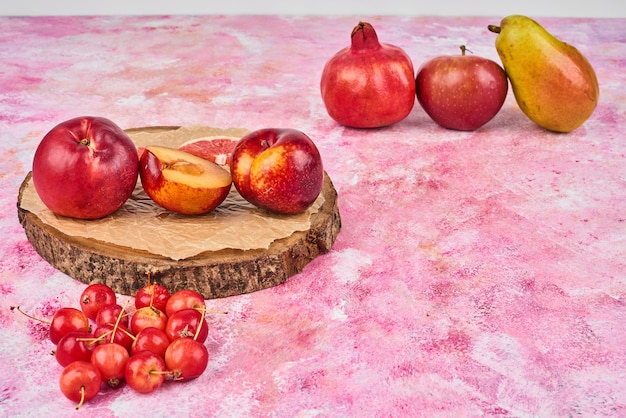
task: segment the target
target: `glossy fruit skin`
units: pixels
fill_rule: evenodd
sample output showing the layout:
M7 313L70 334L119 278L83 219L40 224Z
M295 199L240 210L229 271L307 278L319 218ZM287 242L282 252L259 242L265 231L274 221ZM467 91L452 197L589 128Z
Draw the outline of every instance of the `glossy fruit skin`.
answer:
M95 338L92 334L86 331L72 331L64 336L59 342L55 350L55 358L61 367L66 367L71 363L78 360L89 362L90 361L92 352L95 346L95 343L91 341Z
M74 361L64 368L59 378L59 386L63 394L72 401L77 403L81 401L81 393L80 388L84 386L84 401L88 401L96 396L100 389L102 381L101 375L99 371L94 365L89 362L83 361Z
M153 391L161 386L165 379L166 365L163 359L155 353L148 351L142 351L131 356L127 363L125 374L126 383L134 390L141 393L148 393Z
M300 214L312 205L322 190L324 178L324 171L321 156L314 142L304 133L295 129L279 129L267 128L252 132L240 139L233 152L231 163L231 172L235 186L243 198L258 207L278 214Z
M499 112L505 101L508 90L508 79L502 67L494 61L478 56L465 54L465 50L462 46L463 55L436 56L421 65L416 77L416 96L420 104L431 119L441 126L448 129L467 131L475 130L486 124Z
M119 320L119 324L128 328L130 316L124 309L121 305L116 303L103 306L98 312L95 319L96 325L110 324L114 324Z
M342 125L357 128L378 128L394 124L406 118L412 110L415 100L415 75L412 61L403 49L394 45L380 43L376 32L370 23L360 22L353 30L351 36L351 45L337 52L325 65L322 73L320 85L321 94L329 116Z
M180 338L171 342L166 351L164 359L167 369L173 373L174 380L190 380L199 377L205 370L208 364L209 356L207 348L201 343L191 338Z
M50 339L54 345L58 344L62 337L71 332L78 330L88 332L90 327L89 320L82 310L70 307L64 307L57 310L53 316L50 327L49 333Z
M593 113L598 103L600 92L598 81L594 68L583 54L575 47L558 39L533 19L520 15L511 15L502 19L499 26L489 25L487 29L498 34L495 43L496 49L511 83L512 90L519 107L528 118L543 128L554 132L567 133L579 128Z
M166 309L165 311L168 317L172 315L176 312L185 309L195 309L201 311L206 310L206 305L203 296L197 291L190 289L182 289L172 294L166 304Z
M97 367L100 372L102 380L112 387L117 387L125 377L126 366L130 356L128 350L124 347L116 343L105 343L94 348L90 361L93 365Z
M100 309L107 305L116 304L116 295L110 287L104 284L95 283L87 286L83 291L80 297L80 305L81 309L87 316L90 320L95 320Z
M138 291L135 297L135 308L137 309L148 306L153 306L161 311L165 312L165 308L170 295L169 291L162 285L156 283L152 283L145 286Z
M132 316L130 322L131 331L133 335L137 335L142 329L149 327L153 327L164 330L167 323L168 317L165 313L153 307L147 307L139 308Z
M53 212L59 215L82 219L95 219L104 217L118 210L132 194L138 178L138 161L136 147L125 132L110 120L100 117L85 116L68 120L58 124L44 136L37 148L33 159L32 178L34 186L43 203Z
M166 350L170 343L170 341L165 331L152 327L148 327L141 330L136 336L131 348L131 354L133 355L143 351L150 351L161 357L164 357Z
M172 341L179 338L194 338L200 342L204 342L208 336L208 324L203 313L195 309L184 309L176 312L169 316L167 324L165 328L165 332L169 340ZM197 330L200 325L200 331ZM198 333L196 338L196 332Z

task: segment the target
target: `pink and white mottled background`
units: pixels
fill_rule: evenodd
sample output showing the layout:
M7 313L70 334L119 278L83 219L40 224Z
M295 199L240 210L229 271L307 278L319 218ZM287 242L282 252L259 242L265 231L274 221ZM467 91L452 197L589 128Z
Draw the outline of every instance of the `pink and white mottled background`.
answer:
M0 227L3 233L0 248L0 416L70 416L125 417L144 410L149 416L282 417L502 416L626 416L626 108L626 20L542 18L541 23L557 36L577 46L595 66L601 87L600 105L584 126L568 135L551 134L533 125L518 109L511 94L497 117L477 132L451 132L434 125L417 104L409 117L397 125L377 130L354 130L339 126L327 116L319 94L319 78L326 59L348 43L351 29L361 19L372 22L382 41L403 47L417 67L432 56L457 53L463 43L476 54L498 60L487 25L500 23L498 18L232 16L0 18ZM13 304L44 317L63 305L76 305L84 285L53 269L33 251L18 221L15 207L19 185L28 171L40 137L60 121L86 114L106 116L125 128L155 125L202 125L245 128L294 127L314 138L337 190L343 227L331 252L318 258L282 286L243 296L208 301L209 307L230 313L210 317L210 366L201 378L184 384L167 384L153 394L141 396L126 387L117 391L106 389L79 411L58 390L59 367L53 357L45 328L9 310Z

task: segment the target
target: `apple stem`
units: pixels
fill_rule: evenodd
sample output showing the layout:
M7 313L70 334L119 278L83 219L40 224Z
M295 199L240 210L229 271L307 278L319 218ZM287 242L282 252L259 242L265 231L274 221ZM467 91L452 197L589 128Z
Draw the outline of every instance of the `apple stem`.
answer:
M501 29L499 26L493 25L488 25L488 27L487 27L490 32L496 33L500 33Z
M462 55L463 56L465 56L466 50L467 52L474 53L471 50L467 49L468 48L464 45L461 45L460 47Z
M51 325L52 322L39 318L33 316L21 310L20 306L11 306L10 309L12 310L16 310L27 317L33 320L49 325Z

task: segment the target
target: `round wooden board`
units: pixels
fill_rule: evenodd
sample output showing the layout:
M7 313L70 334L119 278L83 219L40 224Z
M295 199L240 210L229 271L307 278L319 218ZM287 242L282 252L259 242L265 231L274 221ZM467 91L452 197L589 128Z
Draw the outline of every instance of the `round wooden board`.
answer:
M319 211L311 215L309 230L294 232L291 236L273 241L269 248L260 250L243 250L227 249L202 253L196 256L177 261L142 250L137 250L91 239L67 235L45 223L34 214L21 207L22 193L31 176L30 172L20 187L17 204L18 216L28 239L38 254L58 270L84 283L104 283L120 294L133 295L146 284L148 273L153 282L161 283L172 292L183 289L195 289L207 299L221 298L253 292L284 283L288 278L300 272L310 262L318 256L330 250L341 228L341 220L337 204L337 193L329 176L325 172L322 193L325 200ZM175 127L160 127L155 129L172 129Z

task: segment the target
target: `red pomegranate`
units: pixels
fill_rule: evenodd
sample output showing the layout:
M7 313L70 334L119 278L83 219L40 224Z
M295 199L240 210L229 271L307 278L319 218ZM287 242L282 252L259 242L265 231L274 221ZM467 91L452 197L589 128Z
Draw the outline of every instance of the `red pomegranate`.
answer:
M334 120L343 125L356 128L376 128L390 125L405 119L413 108L415 100L415 78L413 65L409 56L399 47L379 42L377 33L370 23L360 22L353 30L351 36L351 46L338 51L326 64L323 70L320 87L323 101L329 114Z

